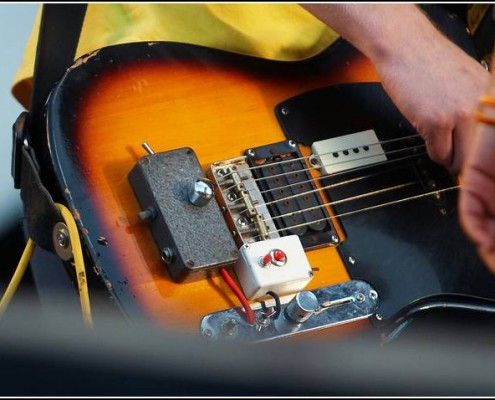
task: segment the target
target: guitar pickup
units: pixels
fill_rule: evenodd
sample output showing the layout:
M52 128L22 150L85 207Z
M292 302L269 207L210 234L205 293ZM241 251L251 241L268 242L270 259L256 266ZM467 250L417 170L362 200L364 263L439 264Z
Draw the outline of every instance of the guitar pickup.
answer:
M374 130L368 130L324 140L315 142L311 145L312 155L309 160L312 166L319 168L321 175L328 175L339 172L383 162L388 160Z

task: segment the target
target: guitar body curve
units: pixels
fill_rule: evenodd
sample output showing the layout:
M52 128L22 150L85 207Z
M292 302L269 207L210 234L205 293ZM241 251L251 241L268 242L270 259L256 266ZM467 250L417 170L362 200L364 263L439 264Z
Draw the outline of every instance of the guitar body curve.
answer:
M128 178L129 173L146 153L141 144L148 143L156 153L187 147L194 152L205 172L215 162L241 156L248 149L284 141L294 135L303 155L309 155L312 138L322 121L312 117L314 130L293 132L291 127L305 124L286 126L280 121L280 105L289 100L316 111L318 102L307 101L306 94L316 93L315 99L326 99L323 88L344 87L349 84L379 85L378 75L368 60L345 41L340 41L316 58L297 62L274 62L197 46L175 43L137 43L107 47L82 57L67 72L52 92L48 101L46 114L49 150L61 194L76 217L87 254L87 268L93 268L125 315L134 320L152 321L169 329L199 333L199 322L205 315L239 306L238 301L228 286L214 270L201 279L176 283L170 274L148 225L138 218L141 208ZM324 246L305 252L315 275L306 289L311 290L347 282L355 277L380 283L379 295L390 296L390 287L404 303L400 306L387 307L388 317L417 298L462 289L464 294L480 294L479 290L463 283L452 286L434 283L431 293L413 285L404 292L404 286L390 286L387 275L401 282L400 270L378 269L378 276L353 268L353 255L358 254L359 261L369 258L377 265L382 265L380 258L387 258L389 249L400 260L407 248L390 248L391 239L382 241L382 247L377 246L369 232L379 233L366 218L356 224L343 226L336 221L335 227L342 240L351 232L365 232L360 243L355 237L341 246ZM488 284L488 294L493 283L478 266L467 273ZM396 222L389 219L385 224L389 230ZM393 213L393 219L401 218L401 211ZM349 210L336 208L337 213ZM403 299L400 292L408 293Z

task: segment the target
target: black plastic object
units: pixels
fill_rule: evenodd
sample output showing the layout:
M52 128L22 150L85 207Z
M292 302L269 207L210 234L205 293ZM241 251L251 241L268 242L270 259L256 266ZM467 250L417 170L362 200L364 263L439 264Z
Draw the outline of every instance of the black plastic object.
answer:
M150 210L154 216L148 222L163 259L167 262L171 277L177 282L205 278L205 272L221 266L229 266L235 263L238 257L238 252L232 235L228 228L215 198L202 207L194 206L189 199L189 193L197 179L205 178L204 174L194 152L189 147L175 150L148 155L139 160L129 174L129 180L143 210Z
M347 236L346 240L339 246L339 250L352 278L368 281L377 289L381 300L378 312L385 320L411 303L425 296L454 293L490 298L495 297L495 278L480 261L474 247L461 230L457 216L457 183L444 168L428 159L425 152L417 152L417 135L388 98L379 83L358 83L332 86L303 94L288 100L276 108L287 138L307 143L373 128L389 159L386 163L327 177L325 185L365 176L369 177L330 189L329 196L333 201L404 185L400 190L389 190L354 201L336 205L334 209L340 220ZM398 202L388 206L380 206L391 202ZM389 142L398 138L405 140Z
M301 243L305 249L313 248L336 243L332 239L335 234L335 230L327 212L323 205L321 197L308 171L308 166L302 161L303 157L294 141L285 141L251 149L245 153L258 184L272 216L277 217L274 221L281 236L296 234L300 237Z

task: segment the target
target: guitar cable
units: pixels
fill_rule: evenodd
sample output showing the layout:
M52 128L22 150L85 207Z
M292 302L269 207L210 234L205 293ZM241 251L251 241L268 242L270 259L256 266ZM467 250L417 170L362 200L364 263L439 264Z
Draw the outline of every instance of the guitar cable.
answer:
M29 238L17 267L11 280L5 292L0 301L0 316L3 316L7 309L24 275L30 260L33 252L35 248L35 244L33 240Z
M93 327L93 322L89 297L84 261L82 252L82 248L75 220L68 208L61 204L55 203L56 206L61 213L69 232L69 236L72 249L77 277L77 281L79 292L80 301L83 319L87 327ZM0 301L0 316L4 315L23 277L31 258L35 248L35 242L29 238L17 267L11 280L5 292Z
M250 306L248 301L244 294L231 277L226 269L222 267L220 269L220 273L223 279L236 295L243 307L246 315L247 323L252 326L255 322L255 318L254 313Z

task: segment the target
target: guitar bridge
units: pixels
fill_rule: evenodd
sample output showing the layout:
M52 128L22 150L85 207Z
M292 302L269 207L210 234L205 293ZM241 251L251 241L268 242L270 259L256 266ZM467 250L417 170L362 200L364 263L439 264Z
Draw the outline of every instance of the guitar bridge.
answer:
M211 178L216 184L219 189L221 195L219 199L222 209L228 216L229 223L240 245L280 237L276 227L271 217L260 190L245 157L241 157L218 162L211 165L210 170Z

